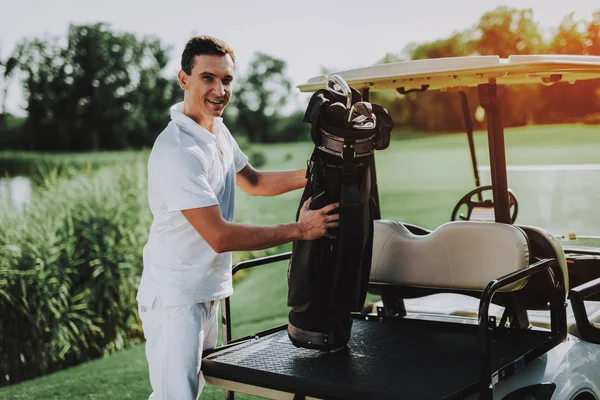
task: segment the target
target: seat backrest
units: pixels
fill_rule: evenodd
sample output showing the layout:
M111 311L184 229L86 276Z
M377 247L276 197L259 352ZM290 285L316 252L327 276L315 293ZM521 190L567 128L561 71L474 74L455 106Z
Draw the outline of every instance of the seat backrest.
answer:
M531 255L534 259L555 258L559 264L563 273L566 291L568 291L569 285L568 268L563 248L557 238L549 232L541 228L532 226L522 225L518 225L526 234L529 238Z
M541 228L533 226L519 225L528 237L530 245L531 263L535 262L540 259L555 258L562 269L565 286L565 297L569 289L569 283L568 268L563 248L557 238L549 232ZM528 309L547 309L547 294L548 277L544 274L535 274L530 279L527 285L519 294L519 301Z
M530 261L528 239L524 232L516 226L491 222L458 221L444 224L427 235L415 235L398 222L386 220L375 220L373 248L370 282L420 287L457 289L481 291L493 280L507 274L527 267ZM527 281L522 280L503 289L503 291L519 290Z

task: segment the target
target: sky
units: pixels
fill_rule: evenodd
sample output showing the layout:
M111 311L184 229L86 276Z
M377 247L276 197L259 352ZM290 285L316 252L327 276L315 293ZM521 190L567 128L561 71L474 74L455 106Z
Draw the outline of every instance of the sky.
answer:
M550 2L546 0L368 0L303 0L299 1L279 0L222 0L216 1L194 0L163 1L140 0L0 0L0 58L5 59L20 39L49 36L66 37L69 24L106 22L116 31L157 36L165 43L172 46L171 61L164 72L175 77L179 67L179 59L186 41L193 35L204 34L215 36L229 43L235 50L237 72L243 75L255 52L262 52L287 62L286 74L296 86L321 73L323 66L332 72L372 65L388 53L400 54L409 43L420 43L446 38L454 32L473 27L484 13L502 5L520 9L530 8L543 33L549 34L568 13L575 12L575 17L590 20L593 11L600 8L598 0L573 0ZM18 84L14 83L9 90L8 111L22 115L23 97ZM305 98L295 89L295 101L302 105Z

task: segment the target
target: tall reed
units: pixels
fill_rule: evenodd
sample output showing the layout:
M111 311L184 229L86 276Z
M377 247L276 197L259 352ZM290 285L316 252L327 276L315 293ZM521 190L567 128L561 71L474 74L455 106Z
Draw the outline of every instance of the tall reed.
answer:
M3 175L7 174L11 176L22 175L36 177L40 169L51 170L55 170L60 173L67 171L97 169L104 166L113 165L117 163L138 161L147 159L148 151L103 151L80 153L42 153L19 151L0 151L0 174Z
M103 168L96 172L67 173L67 178L51 171L44 173L30 203L23 211L4 203L0 208L0 384L5 385L58 370L118 349L141 338L141 327L136 313L135 296L142 266L141 251L146 241L151 218L147 205L146 172L145 163L140 160Z
M0 386L47 374L120 349L143 339L135 298L142 269L142 253L152 219L147 200L146 152L136 156L128 155L117 164L98 168L81 168L82 163L56 168L40 162L36 163L37 175L33 177L35 185L30 203L23 208L4 203L0 207ZM234 262L278 252L281 248L260 251L234 253ZM239 221L247 220L244 215L251 211L241 208L235 217ZM242 278L244 274L237 274L236 281Z

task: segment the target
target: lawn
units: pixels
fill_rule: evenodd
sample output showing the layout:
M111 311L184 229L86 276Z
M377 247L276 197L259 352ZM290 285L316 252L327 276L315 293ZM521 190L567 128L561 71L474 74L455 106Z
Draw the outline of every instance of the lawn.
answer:
M394 140L390 148L376 154L378 180L383 218L399 220L433 228L447 221L457 200L474 187L466 135L440 135L426 138L400 139ZM5 388L0 390L0 399L144 399L150 394L143 346L139 345L122 351L114 355L44 377ZM507 161L510 165L567 164L587 164L600 163L600 126L556 125L506 129ZM238 337L286 322L288 310L285 303L287 290L286 275L286 264L283 262L251 271L236 284L232 305L233 336ZM235 203L240 214L247 216L244 222L269 224L288 222L294 218L300 195L300 191L272 198L253 198L239 192ZM310 143L254 146L266 154L268 163L262 168L298 168L304 166L312 148ZM509 173L509 186L523 187L516 195L522 204L521 217L527 222L529 212L532 216L540 207L536 201L539 190L532 194L525 192L533 178ZM476 138L477 151L480 165L488 164L485 133L477 132ZM600 204L599 181L592 183L586 178L579 189L588 190L595 204ZM554 199L562 193L562 180L553 180L539 187L548 188L546 198ZM201 399L224 399L222 390L206 387ZM600 215L582 215L588 225L596 228L596 235L600 234ZM573 208L571 204L565 204L566 209ZM236 398L250 398L236 394Z

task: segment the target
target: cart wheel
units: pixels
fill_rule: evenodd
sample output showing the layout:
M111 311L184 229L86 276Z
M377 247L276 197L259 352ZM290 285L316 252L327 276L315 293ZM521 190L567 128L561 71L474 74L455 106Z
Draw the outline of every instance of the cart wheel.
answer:
M462 212L457 217L465 221L473 220L482 221L494 221L494 204L492 199L483 200L482 194L488 191L492 191L492 186L481 186L474 189L461 198L453 210L451 216L451 221L455 221L460 208L465 205L467 206L467 212L466 217ZM518 202L514 193L511 189L508 188L510 213L510 221L513 225L518 215ZM472 200L477 194L477 200Z

